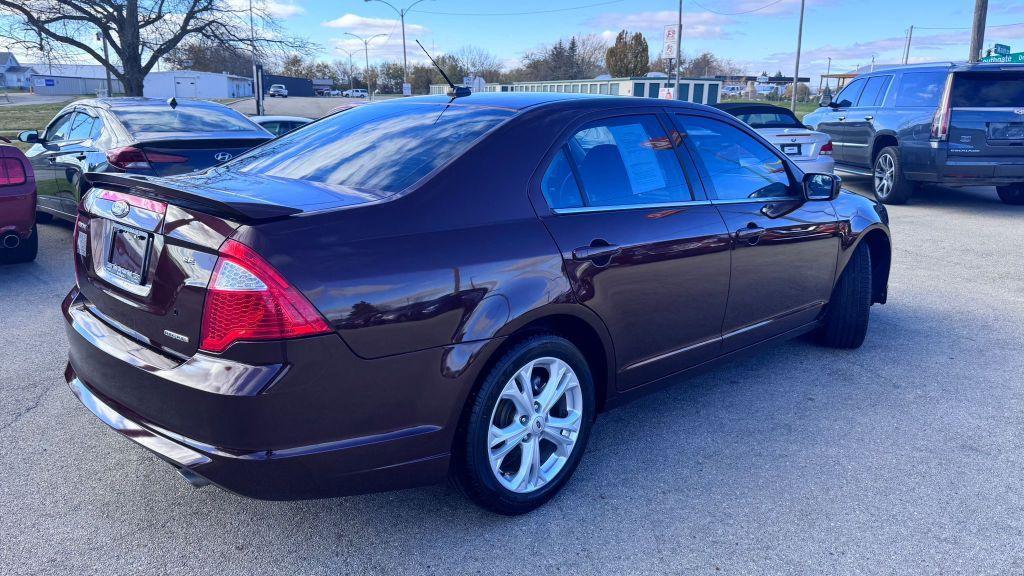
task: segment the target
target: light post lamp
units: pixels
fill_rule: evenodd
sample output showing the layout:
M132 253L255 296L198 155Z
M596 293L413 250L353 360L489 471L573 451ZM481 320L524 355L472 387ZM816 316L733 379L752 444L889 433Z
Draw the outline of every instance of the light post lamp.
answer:
M362 37L350 32L346 32L345 34L353 37L361 41L364 45L365 64L364 71L364 77L367 81L367 88L369 100L373 102L373 91L372 91L368 81L368 70L369 66L368 61L368 46L371 41L377 37L386 36L384 33L374 35L367 38Z
M385 4L393 9L400 17L402 32L403 54L403 93L404 91L404 84L408 84L408 71L406 45L406 39L404 17L412 8L424 0L416 0L404 9L399 9L386 0L363 0L366 2L371 2L376 1Z

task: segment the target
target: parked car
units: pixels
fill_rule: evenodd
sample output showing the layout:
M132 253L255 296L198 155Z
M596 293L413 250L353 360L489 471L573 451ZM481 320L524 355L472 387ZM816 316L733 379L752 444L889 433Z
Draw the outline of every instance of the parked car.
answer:
M199 100L168 101L145 98L103 98L77 101L63 108L42 132L32 130L19 133L20 141L34 144L26 153L37 177L38 209L42 214L74 221L78 202L87 185L81 177L84 172L121 172L165 176L201 170L227 160L274 137L241 114L220 104Z
M366 89L350 89L343 92L343 97L358 98L368 98L368 93Z
M362 106L324 118L211 170L170 179L96 173L78 216L74 261L77 283L63 303L70 349L66 378L75 394L101 420L171 463L195 486L210 482L249 497L291 499L394 489L439 482L449 476L476 502L499 513L518 514L539 506L563 486L583 456L595 414L693 368L779 338L812 332L823 345L854 349L865 337L871 304L886 301L891 247L884 208L873 199L842 191L835 175L803 174L792 161L746 125L713 108L673 101L549 93L480 94L465 97L427 96Z
M808 129L791 110L775 105L760 103L719 103L714 106L732 115L746 123L792 159L806 173L833 173L834 161L832 157L833 147L829 135Z
M277 97L288 98L288 90L284 85L280 84L273 84L269 89L268 93L269 97Z
M838 170L873 176L875 192L883 202L894 204L906 203L922 184L931 183L949 186L995 185L1000 198L1007 204L1024 204L1024 67L998 64L959 64L947 63L892 67L859 76L834 97L823 96L822 107L806 116L804 122L815 129L829 134L835 147L834 156Z
M265 115L263 116L253 116L249 118L251 120L275 136L279 136L312 122L312 119L303 117L291 116L281 116Z
M723 96L733 96L738 97L743 95L747 92L746 87L737 85L728 85L722 87L722 92Z
M35 220L36 202L36 189L34 173L31 164L20 150L10 145L10 141L0 136L0 264L31 262L37 257L38 239Z

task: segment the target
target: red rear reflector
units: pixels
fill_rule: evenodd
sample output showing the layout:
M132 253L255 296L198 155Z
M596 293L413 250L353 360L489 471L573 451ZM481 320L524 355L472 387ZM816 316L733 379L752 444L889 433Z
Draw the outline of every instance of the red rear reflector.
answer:
M222 352L236 341L278 340L329 333L332 329L305 297L281 277L279 273L250 248L234 240L228 240L223 246L209 285L203 313L200 348L212 352Z
M133 147L125 147L108 150L106 154L109 164L123 170L134 169L149 169L151 162L158 163L182 163L188 160L186 157L168 154L153 152L147 152L141 149Z
M12 186L25 184L27 181L27 175L21 160L17 158L0 158L0 186Z
M819 155L823 155L830 156L833 154L833 145L831 141L829 141L824 145L823 145L819 152Z

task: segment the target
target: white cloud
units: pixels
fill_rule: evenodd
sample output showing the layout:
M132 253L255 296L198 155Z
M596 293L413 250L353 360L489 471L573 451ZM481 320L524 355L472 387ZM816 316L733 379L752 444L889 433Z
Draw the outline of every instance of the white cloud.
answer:
M253 6L254 10L265 14L272 18L281 19L285 19L305 13L305 9L294 0L253 0ZM247 12L249 8L249 0L229 0L228 5L234 10L241 12Z
M380 33L391 34L396 31L400 33L400 21L395 19L375 18L369 18L350 13L348 13L333 20L323 22L322 26L350 31L366 36ZM405 27L407 35L419 35L429 32L425 26L407 23Z

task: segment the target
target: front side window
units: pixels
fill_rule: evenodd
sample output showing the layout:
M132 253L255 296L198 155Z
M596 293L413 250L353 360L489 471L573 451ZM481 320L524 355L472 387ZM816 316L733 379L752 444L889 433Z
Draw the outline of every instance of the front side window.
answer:
M719 200L736 200L774 198L786 198L797 195L784 162L775 152L739 129L723 122L695 116L678 116L686 131L685 139L698 157L711 181L711 198Z
M896 107L938 107L948 74L944 72L916 72L903 74L897 90L894 102Z
M862 79L854 81L839 93L835 100L836 106L840 108L847 108L856 105L865 87L866 82Z
M627 116L596 121L583 127L567 142L567 148L579 175L583 190L583 201L586 206L622 206L681 202L693 200L687 185L672 142L655 116Z

